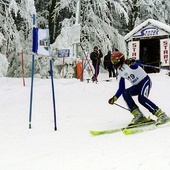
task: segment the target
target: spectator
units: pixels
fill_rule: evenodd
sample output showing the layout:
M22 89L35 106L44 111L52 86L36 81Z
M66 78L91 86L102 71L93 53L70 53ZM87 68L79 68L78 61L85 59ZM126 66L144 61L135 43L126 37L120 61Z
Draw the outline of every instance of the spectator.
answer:
M141 60L143 64L148 64L149 63L150 55L148 51L147 47L143 47L143 49L141 53Z
M115 70L111 61L111 51L108 51L108 53L104 58L104 69L108 70L109 74L109 78L113 76L114 77L116 77Z
M101 59L103 56L102 51L96 46L95 45L94 50L90 55L90 59L92 60L92 64L94 68L95 72L92 78L93 83L95 80L97 83L97 80L98 82L97 77L99 73L100 67Z

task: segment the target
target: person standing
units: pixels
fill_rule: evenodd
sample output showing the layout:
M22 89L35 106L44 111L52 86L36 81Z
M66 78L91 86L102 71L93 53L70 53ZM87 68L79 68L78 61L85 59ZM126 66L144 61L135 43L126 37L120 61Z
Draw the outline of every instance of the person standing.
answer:
M96 46L95 45L94 50L90 55L90 59L92 60L92 64L94 68L95 72L92 78L93 83L95 81L97 81L97 77L99 73L100 67L101 59L103 56L103 54L101 50Z
M150 78L146 72L141 68L137 62L135 64L134 60L126 59L126 61L124 55L120 52L113 52L112 55L112 62L114 65L116 69L117 67L118 75L120 76L119 87L117 91L113 97L108 100L109 105L110 104L114 104L117 99L122 95L130 111L134 117L129 125L131 125L143 123L147 122L148 120L145 116L140 110L138 106L135 102L132 97L134 96L138 96L138 100L140 104L150 111L153 115L157 117L157 123L155 124L163 124L167 122L170 118L154 103L150 100L148 98L151 88L152 83ZM131 87L127 88L125 88L125 79L127 79L132 85Z
M104 65L104 69L108 70L109 74L109 78L112 77L116 77L115 70L111 61L111 51L108 51L108 53L104 58L104 63L103 63Z
M143 49L141 53L141 60L143 64L148 64L150 60L150 55L148 51L147 47L143 47Z
M146 46L144 46L140 54L140 58L143 65L143 69L148 73L152 72L151 73L153 72L153 68L151 68L144 65L150 65L151 64L150 61L151 57L148 49Z

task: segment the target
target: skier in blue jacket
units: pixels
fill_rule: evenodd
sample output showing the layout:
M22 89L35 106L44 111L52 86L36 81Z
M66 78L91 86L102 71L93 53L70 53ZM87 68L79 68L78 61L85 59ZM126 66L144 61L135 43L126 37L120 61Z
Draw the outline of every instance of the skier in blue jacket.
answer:
M117 91L113 97L107 102L110 104L114 104L115 101L122 95L129 108L130 112L132 113L134 117L129 125L132 125L147 122L148 120L143 114L138 107L132 97L133 96L138 96L138 99L139 103L149 110L151 113L157 117L157 124L162 124L166 123L169 119L169 117L156 105L150 100L148 98L150 92L151 86L151 80L147 73L140 67L138 63L135 63L135 60L131 59L125 59L124 55L120 52L116 51L112 53L112 62L117 70L118 72L119 77L120 75L119 87ZM129 80L132 85L132 86L126 89L125 86L125 79Z

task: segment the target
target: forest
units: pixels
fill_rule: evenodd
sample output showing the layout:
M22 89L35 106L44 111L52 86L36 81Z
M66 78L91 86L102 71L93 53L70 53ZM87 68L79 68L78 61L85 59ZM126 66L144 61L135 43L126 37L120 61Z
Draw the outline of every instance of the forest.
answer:
M30 78L31 66L32 44L32 17L34 13L36 16L36 27L43 29L49 27L50 45L53 47L58 37L61 36L61 29L66 26L71 27L75 24L76 18L77 4L78 0L35 0L37 1L29 0L0 0L0 42L0 52L7 60L8 64L6 76L13 77L22 77L21 60L21 56L24 55L24 60L25 76ZM139 24L149 18L157 20L170 25L170 0L80 0L80 9L79 22L81 26L80 42L86 52L89 53L95 45L99 45L103 47L103 51L112 50L118 46L118 36L123 38L126 34ZM49 58L37 55L35 65L35 73L40 75L41 78L48 77L49 66L48 66ZM77 48L78 54L81 58L83 52L79 45ZM55 56L51 56L54 58L54 66L55 64Z

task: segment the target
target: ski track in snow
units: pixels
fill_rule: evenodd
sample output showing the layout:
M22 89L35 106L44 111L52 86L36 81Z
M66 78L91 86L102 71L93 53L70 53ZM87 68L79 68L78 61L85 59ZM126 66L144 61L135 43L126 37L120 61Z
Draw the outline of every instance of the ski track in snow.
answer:
M127 136L120 132L113 134L98 136L93 136L89 134L89 130L95 130L108 129L125 126L131 121L132 115L127 111L115 105L109 105L107 101L113 96L118 86L118 82L115 78L110 82L101 81L107 79L108 74L99 74L99 82L96 84L91 82L87 84L87 81L82 82L76 79L54 79L56 104L57 112L57 124L58 130L54 132L54 121L51 84L51 79L34 79L32 114L32 129L29 129L30 89L31 79L27 77L25 88L22 84L22 78L0 78L1 87L0 92L1 97L0 104L1 108L0 119L1 128L0 129L1 138L0 143L0 169L5 170L138 170L147 170L151 169L156 170L166 170L170 169L170 161L169 157L170 143L170 127L162 128L156 130L133 135ZM159 106L170 116L169 107L170 95L170 79L163 70L162 73L150 74L153 84L149 98L155 102ZM146 109L140 106L141 110L147 115L155 119ZM127 107L121 96L117 103L125 107ZM138 98L134 98L136 102Z

